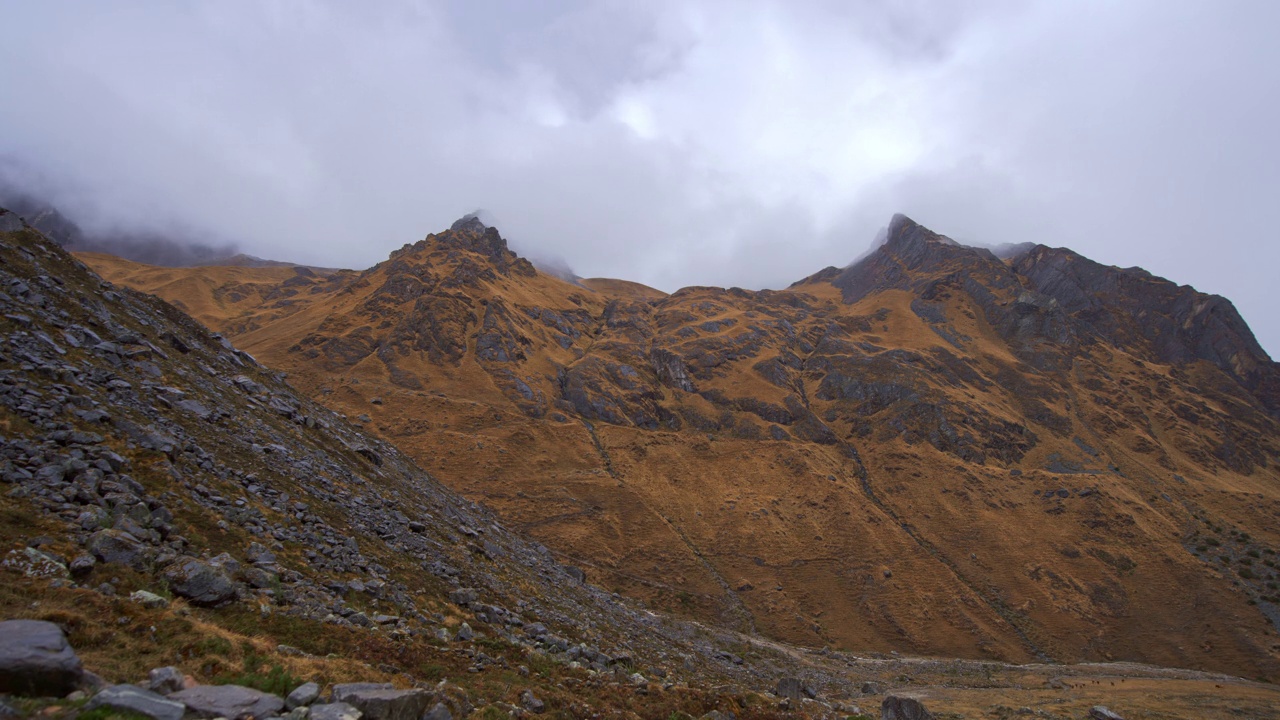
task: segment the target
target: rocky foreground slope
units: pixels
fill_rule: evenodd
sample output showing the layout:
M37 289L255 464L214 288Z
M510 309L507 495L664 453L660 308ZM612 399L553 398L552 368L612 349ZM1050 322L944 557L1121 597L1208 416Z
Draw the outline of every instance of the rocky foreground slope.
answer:
M694 287L669 295L623 281L585 280L575 285L541 273L509 250L497 230L470 219L401 249L372 269L319 276L304 269L151 268L98 256L89 258L107 277L177 302L270 366L288 371L298 390L386 439L602 585L675 613L804 645L1026 661L1137 661L1279 678L1280 423L1277 418L1278 371L1229 302L1133 269L1105 267L1065 250L1027 244L1000 254L962 246L899 215L882 245L853 267L826 269L780 292Z
M1085 666L1027 665L807 650L668 618L601 590L545 548L505 528L492 513L444 488L397 450L321 405L297 395L281 376L158 298L113 286L9 214L0 213L0 573L0 696L0 714L164 718L289 714L293 718L507 717L545 714L561 717L768 717L786 713L832 718L882 706L886 717L920 717L919 699L943 717L997 716L1083 717L1102 702L1128 717L1168 717L1193 710L1199 717L1276 717L1280 696L1274 686L1199 672L1119 664Z

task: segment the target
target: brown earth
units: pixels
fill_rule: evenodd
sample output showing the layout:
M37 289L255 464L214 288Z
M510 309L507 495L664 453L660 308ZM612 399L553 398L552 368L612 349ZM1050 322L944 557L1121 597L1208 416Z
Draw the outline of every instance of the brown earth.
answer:
M669 295L630 282L594 279L575 285L541 273L509 251L497 231L473 221L405 247L369 271L322 274L291 267L156 268L99 255L80 256L108 280L156 294L185 309L268 366L289 372L293 385L401 447L424 467L584 569L593 582L675 612L803 645L1007 660L1077 662L1124 660L1274 679L1280 676L1276 553L1280 546L1280 374L1227 301L1132 270L1103 267L1066 251L1037 247L1007 260L955 243L896 217L887 244L850 269L829 268L781 292L689 287Z

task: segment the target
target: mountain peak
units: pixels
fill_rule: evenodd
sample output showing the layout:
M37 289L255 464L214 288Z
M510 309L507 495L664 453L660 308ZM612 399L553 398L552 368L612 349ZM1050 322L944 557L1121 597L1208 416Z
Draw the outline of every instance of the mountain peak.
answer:
M480 233L484 233L489 227L480 218L482 210L477 210L463 216L450 225L450 231L466 231Z

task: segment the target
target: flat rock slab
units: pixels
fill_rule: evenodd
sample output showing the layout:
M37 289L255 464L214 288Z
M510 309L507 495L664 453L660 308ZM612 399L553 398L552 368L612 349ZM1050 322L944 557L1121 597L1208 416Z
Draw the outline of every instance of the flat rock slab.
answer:
M419 689L404 690L388 689L360 689L342 693L341 701L353 706L361 712L365 720L420 720L432 704L434 697L432 693Z
M198 686L170 694L169 699L181 702L195 716L203 718L237 718L250 715L256 718L263 718L278 715L284 707L284 701L279 697L250 688L232 685L221 686Z
M308 720L361 720L362 714L359 710L346 703L339 702L311 706L308 716Z
M132 685L125 684L105 688L90 700L85 709L90 710L100 707L104 707L132 712L158 720L181 720L185 713L187 707L182 703Z
M357 692L371 690L386 690L395 689L391 683L373 683L363 682L361 683L342 683L333 685L330 692L331 700L334 703L339 703L346 702L346 695Z
M83 675L82 663L68 643L61 629L53 623L31 620L8 620L0 623L0 692L24 696L63 696L75 690Z

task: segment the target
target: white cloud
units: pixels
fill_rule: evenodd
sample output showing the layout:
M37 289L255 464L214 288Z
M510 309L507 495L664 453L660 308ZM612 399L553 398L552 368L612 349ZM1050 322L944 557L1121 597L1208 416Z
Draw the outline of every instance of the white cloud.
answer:
M1280 14L1275 3L1129 2L715 2L401 2L351 4L329 0L91 3L30 3L7 11L7 37L0 49L0 153L46 171L67 205L103 223L186 224L238 241L251 252L324 264L367 265L477 206L491 210L516 245L566 257L580 274L623 276L669 289L688 283L778 287L860 253L892 212L903 211L953 237L994 243L1029 239L1072 247L1103 262L1139 266L1235 299L1266 345L1280 348L1280 323L1269 313L1280 168L1274 129L1280 122L1280 55L1270 37Z

